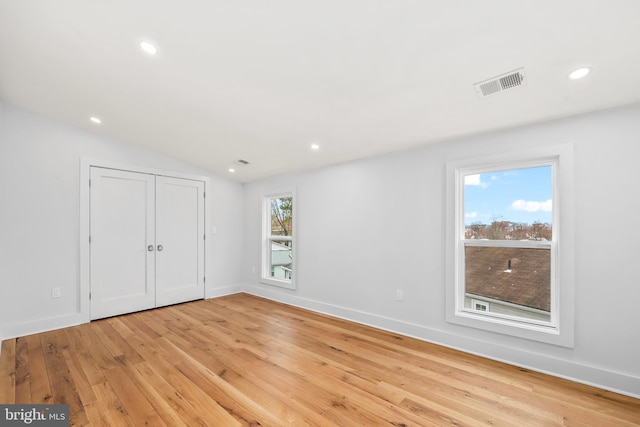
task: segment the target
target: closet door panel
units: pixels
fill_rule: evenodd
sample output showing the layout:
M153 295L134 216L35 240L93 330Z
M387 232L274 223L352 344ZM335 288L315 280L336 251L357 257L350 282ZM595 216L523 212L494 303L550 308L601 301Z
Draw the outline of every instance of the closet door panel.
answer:
M147 174L91 167L90 213L90 251L91 319L97 319L155 307L155 250L148 250L155 248L155 176Z
M161 176L156 176L156 307L204 298L204 182L193 180Z

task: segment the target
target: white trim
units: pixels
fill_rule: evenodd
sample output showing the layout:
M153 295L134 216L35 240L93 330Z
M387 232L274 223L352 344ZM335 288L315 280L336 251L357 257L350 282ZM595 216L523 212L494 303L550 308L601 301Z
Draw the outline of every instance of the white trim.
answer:
M455 334L413 323L398 320L319 301L300 297L295 294L283 292L277 289L248 284L244 286L243 292L282 303L358 323L475 355L542 373L626 395L635 398L640 398L640 377L625 373L608 370L595 366L558 358L526 350L515 345L513 347L484 341L480 339Z
M211 186L209 177L200 175L178 172L162 169L131 165L89 158L80 157L80 206L79 231L80 283L78 302L78 310L80 315L81 323L88 323L90 319L90 247L89 243L90 227L90 212L89 208L90 196L90 189L89 184L91 167L96 167L121 170L163 176L200 181L204 182L205 203L204 210L205 259L204 272L205 278L211 270L207 254L213 253L211 249L212 244L208 230L210 226L208 218L210 211L211 196L209 190ZM205 287L204 297L207 297L207 281Z
M221 297L234 294L241 293L243 289L243 285L230 285L232 286L218 287L209 289L209 290L205 289L205 299L209 299Z
M293 279L289 280L283 280L285 279L280 280L266 277L261 277L260 279L260 283L292 290L295 290L296 288L295 284L293 283Z
M83 323L87 323L84 318L80 313L71 313L73 314L68 314L18 323L13 323L4 327L0 333L2 336L2 340L10 339L59 329L78 325Z
M203 175L199 175L191 173L187 173L165 169L150 167L136 165L102 160L93 158L81 157L80 159L81 165L87 168L92 166L97 167L142 173L186 179L209 182L209 177Z
M573 196L573 147L571 143L554 146L544 146L533 149L499 153L479 158L464 159L450 162L446 164L446 216L447 220L446 235L446 317L448 322L460 325L571 348L574 346L574 271L573 254L575 218ZM456 209L464 206L464 175L499 170L510 170L552 164L553 178L553 238L551 242L536 242L500 241L499 246L550 246L552 251L551 280L551 322L545 325L539 325L524 321L517 321L499 316L492 316L464 309L464 294L458 285L463 273L462 266L457 261L464 244L490 246L496 244L491 241L462 240L464 231L460 225L464 223L464 209Z

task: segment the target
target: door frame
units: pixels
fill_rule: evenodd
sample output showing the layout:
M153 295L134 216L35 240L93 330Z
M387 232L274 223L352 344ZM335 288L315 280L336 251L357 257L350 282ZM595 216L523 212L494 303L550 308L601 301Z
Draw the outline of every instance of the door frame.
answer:
M80 157L80 195L79 218L79 254L80 260L78 309L83 323L91 322L90 303L90 245L89 241L90 231L90 189L89 184L91 167L97 167L179 178L203 181L205 186L205 194L209 192L210 180L207 176L156 168L109 161L84 157ZM205 197L204 230L206 236L204 261L205 277L210 270L210 265L207 254L211 252L210 247L212 243L208 233L209 223L210 202L211 196ZM205 282L205 292L204 297L208 298L207 285Z

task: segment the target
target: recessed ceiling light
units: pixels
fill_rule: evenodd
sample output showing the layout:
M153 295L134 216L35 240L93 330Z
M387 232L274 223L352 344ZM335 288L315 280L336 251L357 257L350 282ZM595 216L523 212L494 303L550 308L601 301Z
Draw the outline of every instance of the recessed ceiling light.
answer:
M228 171L230 173L235 173L235 169L231 168L229 168Z
M317 151L321 148L320 147L319 145L314 143L310 145L311 150L316 151Z
M584 68L579 68L575 70L568 74L568 78L571 80L575 80L583 78L587 76L591 71L591 69L587 67L582 67Z
M90 121L95 124L101 124L102 122L103 121L99 118L95 116L91 116L93 117L90 117Z
M157 48L155 45L148 41L141 41L139 44L140 48L146 53L150 55L156 55L157 53Z

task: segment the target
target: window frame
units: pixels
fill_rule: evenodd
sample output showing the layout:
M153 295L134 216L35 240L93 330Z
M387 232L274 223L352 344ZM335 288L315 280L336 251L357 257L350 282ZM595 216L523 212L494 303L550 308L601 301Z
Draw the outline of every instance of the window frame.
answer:
M295 189L287 189L279 191L262 194L262 238L260 283L279 287L294 290L296 289L296 251L297 247L296 236L296 205L297 207ZM271 200L290 196L292 199L292 209L291 232L291 236L275 236L271 235ZM291 278L287 279L275 278L271 276L271 264L272 242L291 242L291 248L292 266L290 274Z
M447 194L447 282L446 297L447 321L451 323L573 348L574 340L573 228L573 173L572 144L553 146L448 162L446 170ZM553 177L552 222L553 232L551 241L526 241L492 240L484 241L465 239L464 210L464 176L469 175L526 168L551 165ZM549 248L551 260L550 287L551 295L550 318L549 322L508 315L484 312L465 307L465 250L466 246L500 247Z

